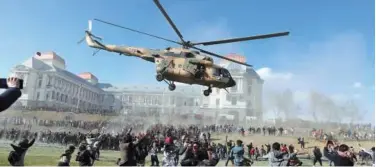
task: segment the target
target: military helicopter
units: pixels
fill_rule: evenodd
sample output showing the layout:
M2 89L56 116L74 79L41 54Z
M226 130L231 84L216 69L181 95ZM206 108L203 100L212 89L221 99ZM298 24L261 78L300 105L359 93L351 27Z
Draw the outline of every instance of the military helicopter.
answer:
M79 43L85 40L88 46L98 49L92 54L94 55L101 50L118 53L121 55L138 57L147 61L155 63L156 67L156 80L160 82L165 81L168 85L169 90L172 91L176 89L174 82L178 82L192 85L193 84L205 86L209 88L203 91L204 96L209 96L213 88L225 89L236 85L236 83L227 69L218 65L214 64L212 56L250 67L253 67L251 65L228 58L196 47L198 45L206 46L252 40L270 38L274 37L285 36L289 34L289 32L284 32L269 34L245 37L203 42L193 42L184 40L182 35L158 0L153 0L156 5L169 23L180 39L180 42L164 38L154 35L116 24L98 19L93 19L96 21L120 28L163 40L183 46L181 47L169 47L163 50L159 50L137 47L102 44L101 42L102 38L96 36L91 32L92 28L92 22L90 19L88 30L85 31L85 36Z

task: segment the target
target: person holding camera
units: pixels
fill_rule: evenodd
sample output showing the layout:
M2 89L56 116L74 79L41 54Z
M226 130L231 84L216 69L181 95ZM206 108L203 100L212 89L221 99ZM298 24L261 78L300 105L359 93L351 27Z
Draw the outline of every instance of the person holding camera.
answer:
M0 112L1 112L9 108L21 95L22 94L19 88L20 88L19 79L15 77L10 77L7 79L7 83L8 89L0 95Z

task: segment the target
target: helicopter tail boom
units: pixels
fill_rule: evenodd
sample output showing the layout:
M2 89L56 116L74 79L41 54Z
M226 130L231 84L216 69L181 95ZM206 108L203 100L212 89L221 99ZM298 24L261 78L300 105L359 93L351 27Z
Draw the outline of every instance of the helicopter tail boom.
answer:
M85 39L88 46L94 48L101 50L105 50L111 52L119 53L121 55L132 56L139 57L148 61L153 62L154 62L154 57L152 56L148 56L149 51L147 49L143 48L132 47L126 46L110 45L104 44L93 38L97 38L97 37L93 35L90 31L86 31L85 34Z

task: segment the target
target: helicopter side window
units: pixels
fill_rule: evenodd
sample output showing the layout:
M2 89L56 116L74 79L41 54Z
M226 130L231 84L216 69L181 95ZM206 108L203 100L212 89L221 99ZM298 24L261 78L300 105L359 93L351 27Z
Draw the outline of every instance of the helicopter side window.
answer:
M194 58L195 56L191 53L186 53L185 52L184 57L189 58Z
M224 75L224 70L225 69L219 68L214 71L213 75L222 77L226 77L225 73Z
M177 54L174 52L166 52L165 54L166 56L177 57L181 57L181 54Z
M172 52L166 52L165 55L168 56L173 56L176 55Z
M213 70L213 75L216 76L220 76L221 72L221 70L220 69L217 69Z

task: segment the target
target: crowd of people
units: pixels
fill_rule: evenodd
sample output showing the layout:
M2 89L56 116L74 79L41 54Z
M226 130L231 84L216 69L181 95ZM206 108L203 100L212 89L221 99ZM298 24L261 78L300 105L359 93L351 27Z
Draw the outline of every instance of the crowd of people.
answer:
M237 128L231 125L227 125L223 126L219 125L201 126L196 125L184 126L176 126L161 124L152 125L145 129L133 124L127 124L122 130L117 133L108 133L101 131L87 133L75 132L54 132L50 131L32 132L28 130L12 129L4 129L0 131L0 138L13 141L20 140L18 145L11 145L14 151L10 152L8 159L11 165L15 166L24 165L24 157L27 150L36 142L65 145L68 149L61 155L58 166L68 166L77 146L78 152L75 160L82 166L93 166L95 161L100 160L100 150L116 150L120 151L120 157L117 163L120 166L144 166L146 157L150 155L152 166L175 166L179 165L186 166L216 166L220 160L225 160L227 165L231 163L236 166L247 166L258 160L268 160L269 165L274 166L300 166L302 164L297 155L297 149L292 145L280 143L266 144L258 146L238 140L235 141L226 139L226 143L215 143L211 138L211 134L217 132L230 132L244 134L245 130L242 128ZM318 162L322 166L321 156L325 156L332 163L336 166L340 165L343 166L353 165L356 160L356 155L349 146L337 144L330 141L323 150L323 155L318 147L313 150L313 159L315 165ZM262 135L282 135L283 128L269 127L260 127L254 128L250 127L247 132ZM370 152L365 149L359 154L359 158L366 157L374 158L374 148ZM299 138L298 141L304 149L304 138ZM163 153L163 159L161 163L157 155Z

